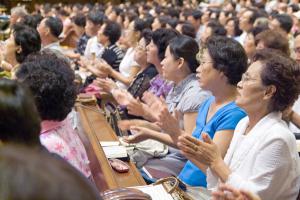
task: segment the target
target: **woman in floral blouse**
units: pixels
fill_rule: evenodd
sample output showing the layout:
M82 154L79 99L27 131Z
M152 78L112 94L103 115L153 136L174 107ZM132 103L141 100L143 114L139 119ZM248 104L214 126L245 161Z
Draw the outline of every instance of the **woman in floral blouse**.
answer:
M28 85L33 94L38 111L42 120L41 127L40 142L51 152L59 155L66 160L86 176L89 177L91 173L89 167L89 163L85 149L76 130L73 126L73 118L71 112L75 102L76 96L76 88L74 82L74 73L67 62L63 58L59 58L54 54L49 51L44 51L35 55L34 55L27 59L27 61L22 64L16 75L18 79Z

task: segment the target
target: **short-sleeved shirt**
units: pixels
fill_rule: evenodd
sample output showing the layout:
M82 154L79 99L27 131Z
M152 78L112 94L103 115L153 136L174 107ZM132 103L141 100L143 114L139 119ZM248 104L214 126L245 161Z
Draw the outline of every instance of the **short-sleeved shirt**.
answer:
M184 113L197 112L201 104L210 96L210 92L203 90L199 85L199 83L196 77L196 74L193 73L189 75L183 80L173 87L169 93L166 98L166 103L168 107L169 112L173 112L175 108L176 109L182 113Z
M89 162L86 151L76 129L73 128L72 124L74 119L71 112L66 119L62 121L48 121L46 120L41 123L42 128L40 138L41 144L46 147L49 152L57 154L67 161L87 177L91 176L91 171L89 166Z
M98 42L97 36L94 36L90 38L87 42L86 47L84 52L84 56L88 58L92 58L93 56L93 55L98 58L100 58L102 56L104 49L103 45L102 44Z
M233 102L231 102L219 109L207 123L206 120L210 105L214 102L215 98L212 96L207 100L203 103L199 110L197 119L196 123L196 127L192 135L196 138L201 140L201 136L203 132L207 133L212 139L216 132L224 130L234 130L239 121L246 116L246 113ZM206 187L207 183L206 182L206 175L195 165L189 160L185 165L178 177L185 183L192 186L199 186Z
M203 102L211 95L210 92L204 90L200 87L195 73L193 73L189 75L183 80L173 87L169 93L166 98L166 103L168 107L169 112L173 112L176 108L179 112L183 114L188 113L196 113L200 107ZM183 126L184 122L183 115L181 115L180 124L181 128L185 129L184 128Z
M122 50L115 44L114 44L105 48L103 53L101 57L102 58L115 70L119 71L119 66L124 56L124 54Z

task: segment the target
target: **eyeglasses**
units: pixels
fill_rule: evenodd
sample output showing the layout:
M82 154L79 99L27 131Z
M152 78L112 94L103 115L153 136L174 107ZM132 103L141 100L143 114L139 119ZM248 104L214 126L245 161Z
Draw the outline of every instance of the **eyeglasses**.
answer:
M254 81L258 79L251 78L249 75L246 74L243 74L241 80L243 82L245 82Z
M207 61L199 60L199 65L203 65L207 63L214 63L211 61Z
M136 50L141 51L146 51L146 47L143 45L139 44L136 46Z
M300 47L296 48L294 48L294 52L296 53L300 53Z

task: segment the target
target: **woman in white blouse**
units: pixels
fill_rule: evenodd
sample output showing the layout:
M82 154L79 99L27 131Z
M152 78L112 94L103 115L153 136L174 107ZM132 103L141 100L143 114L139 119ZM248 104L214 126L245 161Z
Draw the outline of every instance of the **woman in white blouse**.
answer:
M300 163L297 151L295 138L281 117L281 111L292 105L299 95L300 81L300 69L293 60L270 50L262 50L257 52L252 63L238 85L238 95L235 103L247 112L248 116L240 121L235 130L233 138L224 160L222 158L220 152L217 147L207 134L204 134L201 141L189 136L181 136L178 145L186 157L190 160L196 160L209 166L207 173L207 181L209 189L216 188L220 182L224 182L238 189L245 189L257 194L264 200L295 200L298 194L300 185Z

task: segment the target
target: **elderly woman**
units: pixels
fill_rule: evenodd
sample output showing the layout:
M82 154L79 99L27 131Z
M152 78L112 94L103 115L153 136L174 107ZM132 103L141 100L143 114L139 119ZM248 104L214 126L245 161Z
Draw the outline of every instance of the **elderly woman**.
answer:
M17 79L29 87L33 95L39 113L42 120L41 125L40 140L43 146L44 146L51 152L59 155L70 163L87 177L89 177L91 172L90 173L89 163L85 149L76 130L73 125L74 123L74 119L71 112L75 103L76 95L76 88L74 80L75 76L68 62L63 58L59 57L54 53L49 50L45 50L37 54L29 56L22 64L16 74Z
M255 36L256 48L257 50L262 49L268 48L271 49L275 49L282 52L283 53L288 56L290 55L290 53L289 42L287 38L283 36L280 32L277 32L273 30L266 30L260 33Z
M281 111L292 105L299 95L300 70L297 64L289 58L283 55L276 53L269 49L265 49L257 52L253 59L253 62L238 84L238 94L236 103L247 112L248 116L239 122L235 130L231 144L224 159L218 146L206 133L202 135L203 142L189 136L184 136L180 137L178 145L184 154L198 166L204 164L208 166L207 175L208 188L213 188L217 186L220 181L228 184L239 189L246 189L259 195L261 199L286 200L296 199L299 191L300 183L300 164L296 146L295 138L288 128L286 124L281 118Z
M201 88L209 91L214 95L205 101L200 107L198 111L198 115L195 128L192 134L191 138L200 138L203 132L209 133L213 140L221 150L221 155L225 156L226 152L231 140L236 125L245 115L244 111L239 108L234 102L236 97L237 91L236 84L240 81L242 74L246 71L247 65L247 58L245 52L240 44L233 39L222 37L213 37L209 39L204 47L200 65L197 69L197 76ZM135 142L143 140L147 138L155 139L177 148L178 137L185 133L190 134L185 131L181 130L179 126L179 121L172 116L166 107L158 110L159 116L158 123L163 131L169 134L152 130L139 124L135 127L130 128L135 131L134 135L128 137L129 142ZM197 166L191 162L195 160L193 157L193 160L187 162L178 177L189 186L206 186L206 181L205 172L208 166L201 164ZM194 188L190 188L192 194Z
M25 60L25 59L28 55L32 53L37 52L41 49L41 40L38 32L34 29L28 26L18 23L13 26L12 30L12 34L11 34L9 39L5 41L5 45L3 51L3 57L1 61L1 68L2 68L7 71L11 71L12 70Z

